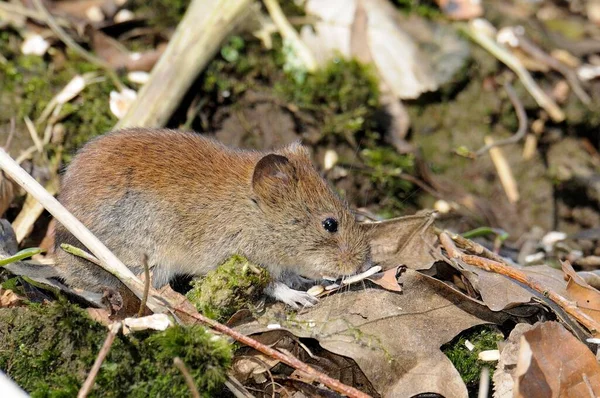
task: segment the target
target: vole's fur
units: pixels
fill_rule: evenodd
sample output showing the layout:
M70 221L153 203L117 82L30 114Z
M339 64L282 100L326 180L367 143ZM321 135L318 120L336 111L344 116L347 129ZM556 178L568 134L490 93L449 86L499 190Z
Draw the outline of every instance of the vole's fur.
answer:
M370 259L368 239L345 204L336 196L311 164L308 151L298 143L273 152L262 152L231 149L213 140L196 134L162 129L130 129L111 133L90 141L76 156L65 173L59 200L135 273L143 272L142 260L145 253L153 275L153 286L163 286L176 274L201 275L216 267L234 253L238 253L267 268L273 277L281 281L291 274L317 279L325 275L337 277L354 273L369 265ZM66 242L81 247L80 243L57 223L56 236L56 254L61 273L70 284L96 291L105 286L117 286L118 280L96 266L62 251L59 244ZM275 282L268 290L271 294L293 306L310 304L312 300L307 295ZM325 230L322 223L328 217L335 218L340 225L334 234Z

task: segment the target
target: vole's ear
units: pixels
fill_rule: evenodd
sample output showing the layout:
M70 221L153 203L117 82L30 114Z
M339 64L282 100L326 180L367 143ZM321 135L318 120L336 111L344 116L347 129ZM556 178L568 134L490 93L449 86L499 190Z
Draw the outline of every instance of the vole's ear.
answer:
M266 199L275 200L288 189L294 186L297 181L297 177L295 168L285 156L274 154L269 154L260 159L255 167L252 180L252 185L253 189L261 198Z

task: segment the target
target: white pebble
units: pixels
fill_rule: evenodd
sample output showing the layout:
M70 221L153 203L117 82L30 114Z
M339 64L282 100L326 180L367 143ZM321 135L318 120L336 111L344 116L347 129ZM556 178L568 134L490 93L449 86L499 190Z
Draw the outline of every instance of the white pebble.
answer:
M40 56L44 55L50 46L49 42L44 39L41 35L35 34L28 37L24 41L21 46L21 52L26 55L36 55Z
M498 361L500 357L500 351L498 350L485 350L487 351L483 351L478 354L478 359L482 361L489 362Z
M331 170L337 163L339 159L339 157L336 151L330 149L328 150L327 150L324 156L324 170L327 171Z
M131 105L135 100L137 96L136 91L126 88L121 91L122 92L111 91L109 103L110 111L119 119L123 118L129 109Z

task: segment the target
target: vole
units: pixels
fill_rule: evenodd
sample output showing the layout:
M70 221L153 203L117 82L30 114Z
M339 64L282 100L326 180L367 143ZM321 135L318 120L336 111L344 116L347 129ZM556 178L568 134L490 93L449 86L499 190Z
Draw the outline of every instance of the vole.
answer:
M307 148L297 143L269 152L234 149L196 133L162 129L137 128L111 132L89 142L77 153L64 174L59 200L136 274L143 273L143 256L147 255L155 288L164 285L176 274L202 275L215 268L233 254L239 254L268 269L273 280L265 292L294 308L313 305L316 300L305 292L292 289L289 282L297 276L313 279L349 275L369 268L371 260L368 236L359 226L347 205L331 189L312 164ZM118 280L97 266L60 250L61 242L83 247L65 228L57 224L55 239L57 262L61 275L70 285L97 291L104 286L118 287Z

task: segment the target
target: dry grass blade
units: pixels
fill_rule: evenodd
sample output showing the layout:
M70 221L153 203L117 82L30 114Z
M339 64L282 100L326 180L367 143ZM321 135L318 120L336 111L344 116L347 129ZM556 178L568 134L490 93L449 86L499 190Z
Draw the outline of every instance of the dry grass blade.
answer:
M517 115L519 126L517 132L512 137L499 141L488 144L476 151L476 156L480 156L484 154L494 147L503 146L513 144L518 142L524 138L527 132L528 123L528 119L523 105L511 84L507 82L504 87L513 106Z
M494 140L489 136L485 138L486 146L490 148L489 151L490 156L497 172L502 186L510 203L514 204L519 201L520 197L517 183L512 172L509 164L500 148L494 146Z
M174 365L177 367L182 374L188 387L193 398L200 398L200 395L198 391L192 376L191 375L183 362L179 357L175 357L173 360Z
M103 345L88 375L77 396L79 398L85 398L89 393L94 383L96 377L105 358L110 350L115 338L119 331L121 327L121 323L117 322L112 325L107 336Z
M539 87L530 74L518 59L513 55L504 47L498 44L495 40L488 36L486 29L481 25L490 25L486 20L478 19L462 27L464 32L476 42L515 72L525 87L540 106L547 111L551 118L556 122L562 122L565 118L565 114L559 107L554 100L547 96L545 92Z

